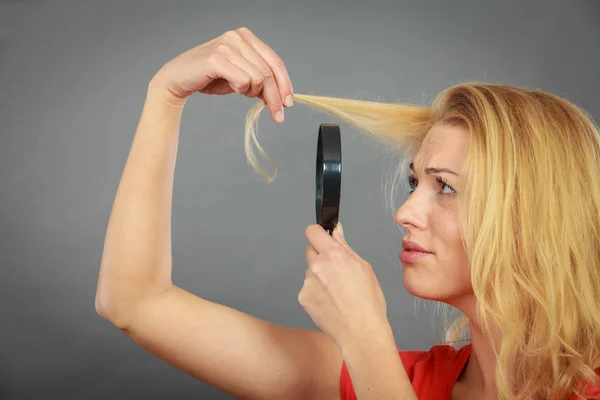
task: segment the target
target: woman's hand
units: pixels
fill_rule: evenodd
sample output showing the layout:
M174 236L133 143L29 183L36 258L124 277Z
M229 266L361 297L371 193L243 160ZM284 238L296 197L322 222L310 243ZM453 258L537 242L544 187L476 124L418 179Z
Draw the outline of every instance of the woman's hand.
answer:
M335 341L340 349L354 339L367 339L371 333L376 334L390 329L387 317L387 310L385 298L371 265L350 248L343 236L339 222L331 236L318 224L309 225L304 232L310 243L305 250L308 264L304 284L298 296L299 302L315 323Z
M243 27L225 33L176 57L163 66L150 82L149 91L162 93L168 101L182 106L188 96L197 91L206 94L224 95L236 92L251 98L258 97L265 102L273 119L278 122L283 121L283 104L290 107L293 94L291 81L283 62L276 52L254 35L248 28ZM281 120L278 120L278 112L281 112Z

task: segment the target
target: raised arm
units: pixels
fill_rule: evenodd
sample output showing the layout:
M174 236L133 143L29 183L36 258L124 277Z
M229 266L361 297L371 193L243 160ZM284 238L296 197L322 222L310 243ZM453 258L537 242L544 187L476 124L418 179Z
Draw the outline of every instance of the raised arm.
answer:
M235 91L250 97L260 97L266 102L274 119L287 95L291 94L291 82L279 57L247 29L229 32L181 55L165 65L149 84L144 107L116 195L106 234L96 296L96 310L104 318L111 322L142 347L179 369L239 399L339 399L339 378L343 358L337 346L325 333L279 326L199 297L172 285L171 226L172 195L182 109L188 96L197 91L209 94L227 94Z

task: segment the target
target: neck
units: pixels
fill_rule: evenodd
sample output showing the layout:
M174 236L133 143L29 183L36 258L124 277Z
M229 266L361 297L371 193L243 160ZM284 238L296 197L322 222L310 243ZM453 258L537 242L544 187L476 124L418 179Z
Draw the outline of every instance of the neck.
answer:
M475 390L482 393L496 394L496 388L495 382L496 360L491 344L484 338L480 330L472 321L470 325L471 339L471 353L468 361L460 380Z
M470 320L471 353L466 365L458 380L460 382L474 392L481 394L480 398L495 398L497 391L495 379L496 365L496 357L492 346L499 346L500 342L500 331L496 327L492 326L492 330L494 338L494 343L491 343L483 334L482 328L475 314L475 306L460 308Z

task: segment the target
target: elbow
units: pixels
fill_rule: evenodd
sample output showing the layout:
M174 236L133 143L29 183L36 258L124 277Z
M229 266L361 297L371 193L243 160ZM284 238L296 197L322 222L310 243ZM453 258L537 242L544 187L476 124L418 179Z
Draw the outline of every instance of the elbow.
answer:
M105 301L104 301L97 295L96 294L95 303L95 307L96 313L106 320L111 321L111 313L109 313L109 309Z
M163 282L162 280L153 284L148 283L146 279L135 279L131 281L114 276L103 275L100 272L95 299L95 310L101 317L122 330L127 330L130 325L132 319L142 303L158 294L162 293L173 285L169 282ZM144 282L143 284L136 282Z
M98 295L95 298L95 307L96 313L102 317L104 319L108 320L108 314L107 309L101 300Z
M95 300L95 309L97 314L110 323L122 330L126 330L128 326L128 322L130 313L126 304L128 302L123 294L128 292L130 293L134 292L132 288L128 287L124 287L122 281L120 285L118 280L103 272L104 265L102 266L98 278Z
M100 295L99 290L95 298L95 309L97 314L121 330L127 330L129 323L129 319L128 314L124 312L124 308L121 301Z

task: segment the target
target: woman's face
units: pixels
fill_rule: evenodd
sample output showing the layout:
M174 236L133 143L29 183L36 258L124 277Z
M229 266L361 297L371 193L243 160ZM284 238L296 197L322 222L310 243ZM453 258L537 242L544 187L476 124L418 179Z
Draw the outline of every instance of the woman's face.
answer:
M403 253L403 278L405 286L410 293L418 297L447 303L456 306L469 298L472 293L469 264L463 247L459 229L458 198L461 194L456 192L459 171L467 153L469 136L467 131L461 128L435 124L426 136L418 153L413 161L410 178L411 192L407 200L397 211L394 217L396 222L407 230L402 242L411 241L432 253L411 261L411 253Z

